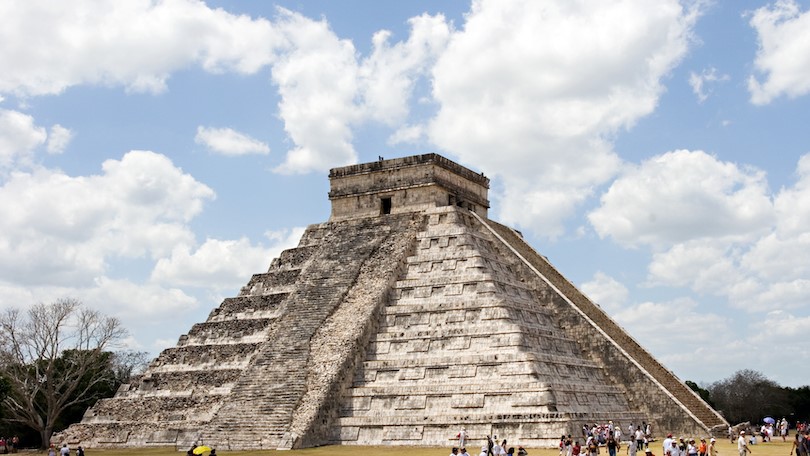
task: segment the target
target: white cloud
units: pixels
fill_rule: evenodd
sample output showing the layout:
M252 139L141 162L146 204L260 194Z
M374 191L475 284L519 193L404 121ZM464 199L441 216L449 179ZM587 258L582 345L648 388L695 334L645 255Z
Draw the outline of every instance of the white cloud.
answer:
M89 306L102 309L107 313L114 315L126 321L139 320L142 324L151 320L177 316L197 308L199 304L195 298L176 288L165 288L154 284L136 283L126 280L119 280L106 277L100 277L94 281L93 286L83 290L79 290L74 294Z
M337 37L325 20L316 21L279 7L273 20L234 15L193 0L177 0L164 2L122 1L100 5L84 0L54 5L40 0L0 5L5 27L0 30L0 69L0 93L13 93L24 96L56 94L77 84L123 86L129 91L158 93L167 89L167 82L173 73L197 65L212 73L233 72L252 74L272 66L272 80L280 94L279 115L294 145L275 171L289 174L319 171L355 162L357 155L352 144L353 128L370 121L397 124L405 120L415 81L426 73L447 42L451 31L443 16L423 15L409 19L411 30L406 41L390 43L390 33L382 30L374 36L372 54L361 62L351 41ZM267 146L232 131L219 131L216 138L200 139L220 153L267 153ZM57 141L65 131L59 129L48 150L53 154L66 144Z
M387 144L391 146L402 144L415 144L420 142L424 139L426 134L425 127L422 125L406 125L396 130L387 140Z
M0 109L0 170L20 164L17 162L29 163L35 149L45 143L48 134L45 129L35 125L33 117L17 111Z
M289 41L289 47L272 69L272 80L277 85L282 99L279 105L279 113L285 124L285 130L296 145L287 155L285 161L274 171L287 174L326 170L332 167L356 162L357 155L352 144L352 128L364 122L375 121L392 124L402 121L408 112L408 102L416 78L426 70L428 64L443 47L449 32L443 17L423 15L410 20L411 34L405 43L389 44L390 33L381 30L374 37L372 55L362 62L358 62L355 48L350 41L339 39L324 21L317 22L286 11L280 22Z
M810 93L810 11L802 12L798 3L793 0L780 0L775 3L758 9L751 16L750 24L758 34L759 48L754 62L755 68L765 77L764 82L754 75L749 76L748 86L751 96L751 102L758 105L768 104L777 97L786 96L793 98Z
M666 153L646 160L639 166L628 167L601 198L601 206L587 215L600 237L611 237L623 245L636 246L643 244L666 246L694 239L715 238L729 241L751 239L768 229L774 213L764 174L758 170L740 167L735 164L721 161L701 151L680 150Z
M317 22L290 12L284 12L283 25L290 43L289 49L272 68L272 80L277 85L281 99L279 113L285 124L285 130L297 146L288 152L285 161L274 170L286 174L310 172L356 161L356 153L351 143L352 135L350 124L359 120L361 114L354 101L358 93L358 70L354 47L350 41L339 39L324 20Z
M676 244L671 248L663 252L655 253L649 267L649 276L648 281L650 285L663 285L683 287L690 287L699 292L722 292L728 286L742 280L736 269L735 258L730 258L731 250L715 240L696 240Z
M0 68L5 69L0 76L0 92L36 95L59 93L68 87L81 84L121 85L132 91L159 92L166 89L166 82L173 72L197 63L209 71L234 71L252 74L273 61L275 49L283 43L282 37L267 20L229 14L221 9L210 9L204 3L190 0L178 0L161 2L121 1L101 4L87 0L54 3L40 0L9 2L0 5L3 26L0 30Z
M213 197L213 191L176 167L166 156L144 151L128 152L121 160L106 160L102 166L103 174L73 177L58 171L37 168L28 173L14 172L0 189L0 230L4 235L0 247L0 276L21 284L57 284L84 287L95 278L103 276L111 258L138 258L146 256L157 258L170 252L176 245L193 243L193 235L186 223L200 212L204 201Z
M49 154L61 154L73 138L73 132L69 129L55 123L51 128L50 132L48 136L46 149Z
M152 273L152 280L161 283L169 283L173 285L201 287L217 289L237 288L245 283L245 279L258 271L266 270L272 259L278 257L282 250L295 246L303 233L304 228L296 228L282 233L271 233L267 235L272 240L272 246L252 245L248 239L226 240L208 239L193 252L188 246L182 245L175 248L170 257L159 260Z
M738 217L733 223L749 227L749 235L745 235L732 224L714 222L718 218L728 218L734 215L724 207L738 207L738 214L756 213L725 191L726 204L700 207L701 198L692 198L699 203L692 209L703 216L704 223L715 226L703 230L692 228L696 235L691 239L680 239L676 236L650 238L653 229L642 228L645 211L633 207L638 201L630 196L633 190L650 195L651 200L660 197L651 189L657 185L675 195L682 194L666 180L655 180L640 172L631 180L649 184L637 187L631 185L614 195L614 208L621 197L627 208L615 211L608 210L601 214L604 220L597 220L595 224L604 223L611 214L619 220L605 223L596 230L610 228L611 235L628 245L636 245L628 241L635 236L642 242L664 248L654 253L648 268L647 285L687 287L701 294L723 297L732 307L754 314L807 308L810 291L810 267L805 259L810 242L810 183L810 153L800 159L797 168L798 180L794 186L782 189L773 199L774 210L767 211L764 202L753 204L769 214L765 219L768 224L752 223ZM745 199L749 204L760 198L772 199L769 195L756 190ZM733 179L735 188L743 192L747 185L746 180ZM696 176L705 180L711 179L708 175L696 171ZM657 204L645 203L638 207L655 208ZM712 173L716 178L723 174L718 168ZM664 203L661 208L668 212L674 212ZM621 214L636 214L627 218ZM734 171L726 164L722 167ZM735 171L725 176L735 176ZM715 193L723 196L722 190ZM715 211L706 211L713 206Z
M370 119L392 125L399 125L408 113L408 104L416 78L425 73L445 47L450 36L450 28L442 15L432 16L425 14L410 19L411 31L407 41L397 43L392 46L389 42L392 33L385 30L377 32L373 38L373 50L371 55L363 61L359 72L363 85L363 105Z
M628 299L629 293L628 288L612 277L598 270L591 281L581 284L579 288L584 293L594 302L601 306L607 313L613 313L621 309Z
M198 126L195 138L195 143L203 145L215 152L225 155L267 154L271 151L268 145L245 134L236 131L230 128L217 128Z
M493 175L504 177L505 189L501 217L507 222L529 227L535 232L552 236L562 234L564 221L595 187L608 181L618 170L620 160L613 151L610 139L617 131L633 126L637 120L653 111L664 88L661 81L686 53L696 14L673 0L662 2L633 1L619 2L510 2L475 0L463 31L454 34L434 70L434 97L440 104L440 111L430 125L430 137L437 145Z
M677 353L689 353L702 346L718 343L727 334L732 334L728 319L712 313L708 313L700 309L697 302L688 298L678 298L667 302L645 302L628 308L616 314L615 318L623 327L628 329L641 344L654 352L663 353L662 357Z
M711 92L711 90L706 87L708 83L713 83L726 81L730 78L727 74L718 75L716 68L712 67L712 68L705 69L699 74L690 71L689 83L698 99L700 103L704 102L708 97Z

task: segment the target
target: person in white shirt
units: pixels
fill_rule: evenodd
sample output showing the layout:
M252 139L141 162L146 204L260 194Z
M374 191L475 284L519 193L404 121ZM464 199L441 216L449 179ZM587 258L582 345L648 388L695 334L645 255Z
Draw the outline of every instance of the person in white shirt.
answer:
M740 435L737 441L737 445L739 456L746 456L746 453L752 453L746 442L745 435L745 431L740 431Z
M466 448L461 448L460 451L459 456L469 456L471 455L467 452Z
M641 429L641 426L638 426L635 432L635 438L637 446L638 449L643 448L644 438L644 433Z
M708 448L708 456L717 456L718 452L716 448L716 439L711 437L710 442Z
M69 448L67 444L63 444L63 446L60 450L60 456L70 456L70 452Z
M630 456L636 456L637 454L637 448L636 443L634 440L630 440L630 442L627 448L627 455Z
M664 439L662 447L663 455L665 456L670 452L672 443L673 442L672 435L673 434L668 434L666 439Z
M499 456L501 453L502 448L501 447L498 442L496 438L492 449L493 456Z

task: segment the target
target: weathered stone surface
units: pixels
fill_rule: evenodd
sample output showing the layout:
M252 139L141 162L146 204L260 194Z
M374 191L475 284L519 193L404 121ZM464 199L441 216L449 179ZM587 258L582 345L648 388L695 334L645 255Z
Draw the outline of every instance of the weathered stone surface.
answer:
M227 449L293 448L327 444L446 445L463 425L473 441L491 433L510 437L510 441L531 446L555 444L561 433L576 433L583 422L651 422L655 428L691 435L707 435L713 427L727 424L719 416L509 228L487 219L489 179L442 157L432 154L332 169L332 211L330 222L309 226L297 247L283 252L264 273L254 275L236 297L228 299L155 359L143 375L87 411L83 421L54 438L74 444L115 447L174 444L181 448L196 443Z

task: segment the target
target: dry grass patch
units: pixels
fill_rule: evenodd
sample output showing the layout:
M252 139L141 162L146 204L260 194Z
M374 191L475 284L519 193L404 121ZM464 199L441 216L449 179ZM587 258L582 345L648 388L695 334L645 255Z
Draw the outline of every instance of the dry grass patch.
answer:
M346 446L328 446L298 450L284 451L266 450L244 451L235 451L217 450L217 455L226 456L239 456L256 455L277 456L281 455L294 456L390 456L398 455L417 456L449 456L451 446L443 447L364 446ZM92 449L86 450L86 456L177 456L185 453L185 449L177 452L174 447L163 447L160 448L100 449ZM792 443L792 438L785 442L780 440L769 443L761 443L750 447L753 453L749 456L789 456ZM735 444L731 444L728 440L723 439L718 441L719 456L738 456ZM559 450L551 448L544 448L540 449L528 448L529 456L559 456ZM651 443L651 448L655 456L663 456L661 449L661 441ZM474 447L468 449L471 456L479 456L480 446ZM626 456L625 446L619 451L619 456ZM599 456L607 456L607 449L602 449Z

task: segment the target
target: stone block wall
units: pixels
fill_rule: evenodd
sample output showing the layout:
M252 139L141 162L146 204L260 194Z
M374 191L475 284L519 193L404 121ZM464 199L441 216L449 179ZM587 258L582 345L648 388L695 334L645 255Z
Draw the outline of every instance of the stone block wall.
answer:
M709 435L712 427L726 424L725 420L704 402L670 371L664 367L645 350L596 305L581 293L540 255L535 252L519 235L509 228L491 221L481 221L496 233L506 248L522 256L520 275L527 281L531 280L551 286L565 294L555 294L553 309L557 327L565 328L569 336L578 341L583 351L595 362L604 367L610 381L623 390L633 409L642 411L655 428L692 436Z
M428 210L433 207L459 204L486 217L489 206L488 195L489 179L436 154L427 154L417 156L361 164L332 169L330 173L330 188L329 197L332 203L331 221L377 216L381 214L381 198L390 198L390 214Z
M503 256L497 249L494 239L466 209L443 207L427 211L430 223L417 237L418 247L395 286L381 316L380 330L371 340L367 356L355 375L354 384L344 398L338 427L334 432L333 441L345 444L447 445L463 425L475 440L491 434L507 435L525 445L549 445L563 433L574 433L583 420L610 419L642 420L643 416L631 410L622 390L607 382L600 365L584 357L575 340L555 326L554 313L545 307L552 298L545 285L540 292L517 277L515 268L519 266L514 258Z

